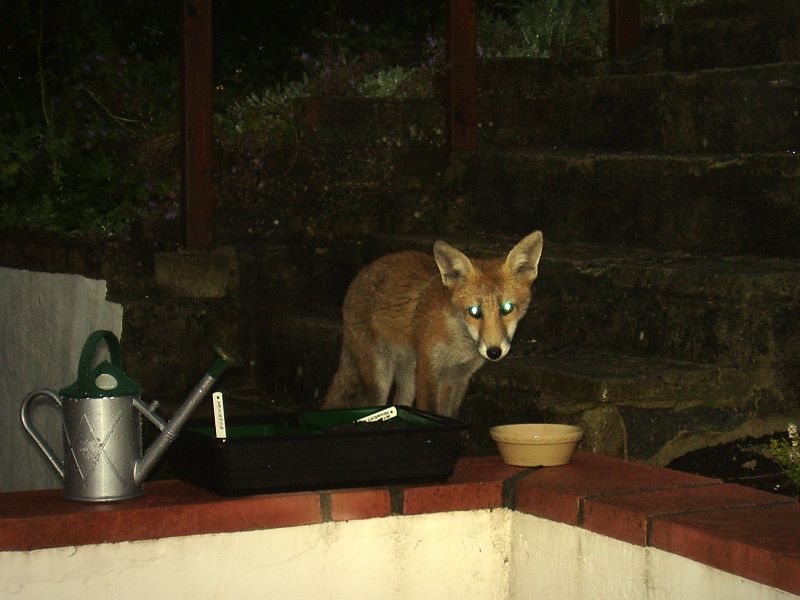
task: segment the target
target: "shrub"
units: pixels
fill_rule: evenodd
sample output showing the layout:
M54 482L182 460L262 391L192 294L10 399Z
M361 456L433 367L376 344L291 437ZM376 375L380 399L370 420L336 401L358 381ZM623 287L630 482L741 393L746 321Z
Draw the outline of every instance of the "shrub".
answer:
M800 489L800 435L796 424L790 424L787 429L788 433L788 439L775 439L771 440L770 447L771 452L774 459L781 467L792 482Z

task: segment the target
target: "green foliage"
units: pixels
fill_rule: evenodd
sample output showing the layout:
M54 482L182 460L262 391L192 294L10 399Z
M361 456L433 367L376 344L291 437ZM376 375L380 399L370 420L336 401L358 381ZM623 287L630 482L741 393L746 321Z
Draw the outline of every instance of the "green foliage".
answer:
M597 58L605 56L608 39L608 0L509 0L504 2L494 2L484 6L478 15L478 37L479 53L485 57L519 57L542 58L568 56L572 57ZM672 22L676 7L695 4L703 0L642 0L641 7L643 24L658 25Z
M431 93L431 89L422 85L410 88L409 84L418 72L404 67L397 66L383 69L365 75L358 86L358 92L364 96L375 97L386 97L425 96Z
M0 226L65 231L122 232L135 220L176 218L179 79L178 64L180 3L164 3L159 0L76 0L64 3L53 0L0 0L4 60L0 62ZM296 159L301 141L294 113L295 99L305 96L432 96L434 78L443 66L444 6L434 3L377 3L365 0L264 3L254 0L214 3L215 59L215 132L224 155L259 165L260 172L288 173ZM482 56L560 56L567 53L590 58L602 55L606 42L607 0L508 0L479 2L479 51ZM643 0L644 17L653 22L669 21L675 6L696 0Z
M214 121L217 140L227 152L236 150L240 159L248 158L251 163L256 163L261 167L264 157L279 154L289 148L294 148L295 154L299 142L297 126L294 116L294 103L296 99L308 96L308 81L305 77L302 81L269 87L260 94L254 92L234 101L223 111L216 112Z
M480 53L487 57L524 57L543 58L568 52L573 55L596 57L603 54L607 36L605 30L607 0L551 0L547 2L536 2L532 0L513 0L507 3L493 5L491 12L484 10L479 13L478 34Z
M51 0L0 0L4 20L0 27L5 57L0 69L0 226L58 231L123 232L134 219L175 219L177 187L178 64L180 4L141 0L55 2ZM385 61L410 64L428 31L442 29L443 13L440 6L325 1L269 3L245 0L234 3L214 3L216 111L218 141L223 147L255 162L272 153L296 155L298 135L293 116L293 99L303 95L390 93L402 70L394 69L386 75L370 75Z
M70 11L43 3L34 5L23 0L17 5L22 25L11 43L13 62L0 68L2 100L7 109L0 116L0 224L5 227L66 231L116 232L123 229L131 218L165 203L174 203L174 169L151 169L162 161L145 155L142 150L156 135L173 126L178 67L173 57L144 56L140 47L155 45L132 40L126 47L119 47L111 23L114 15L101 12L94 3L83 0ZM65 22L58 23L53 17L62 17Z
M286 85L276 85L265 90L260 94L254 92L232 102L224 113L217 113L217 122L231 127L237 133L244 133L248 131L257 131L261 129L272 129L273 121L285 117L290 110L294 99L308 96L308 81L306 77L302 81L290 83Z
M258 0L238 0L227 8L224 4L215 14L215 77L219 83L216 100L223 109L231 102L242 96L255 92L260 94L264 87L300 80L305 75L315 82L318 74L329 82L320 81L320 87L329 89L332 95L338 94L351 78L345 71L364 74L382 65L415 66L426 37L432 33L440 38L444 28L444 7L434 3L379 3L355 0L345 2L315 0L307 1L291 0L279 3L265 3ZM343 76L331 78L337 71ZM331 84L337 86L337 90L330 89Z
M680 7L693 5L705 1L703 0L642 0L641 4L642 18L643 22L655 25L661 25L670 23L673 21L675 10Z
M788 428L788 439L772 439L770 445L770 450L774 460L778 463L795 486L800 487L800 438L796 424L790 424Z

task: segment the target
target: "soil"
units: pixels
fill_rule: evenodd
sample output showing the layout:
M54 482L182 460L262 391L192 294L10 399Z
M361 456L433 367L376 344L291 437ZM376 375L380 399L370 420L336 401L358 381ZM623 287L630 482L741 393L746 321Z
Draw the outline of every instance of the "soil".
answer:
M728 443L693 451L673 461L668 467L677 470L721 479L727 483L733 483L791 497L800 498L800 488L792 483L779 466L768 454L769 443L773 436L766 436L759 438L745 438Z

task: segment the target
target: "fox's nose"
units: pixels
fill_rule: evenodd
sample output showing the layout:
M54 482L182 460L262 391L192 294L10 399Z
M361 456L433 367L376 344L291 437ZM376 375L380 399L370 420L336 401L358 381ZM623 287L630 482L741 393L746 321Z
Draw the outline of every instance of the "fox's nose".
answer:
M491 347L486 350L487 357L494 361L500 359L502 355L502 351L500 347Z

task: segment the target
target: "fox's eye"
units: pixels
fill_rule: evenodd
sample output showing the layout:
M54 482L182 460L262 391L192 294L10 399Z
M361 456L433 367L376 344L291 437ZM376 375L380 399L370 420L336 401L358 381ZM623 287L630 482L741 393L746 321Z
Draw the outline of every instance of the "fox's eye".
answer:
M482 312L481 307L477 305L469 306L467 310L470 316L476 319L481 319L482 317Z
M500 310L501 316L506 316L510 314L514 310L515 306L512 302L506 301L501 304Z

